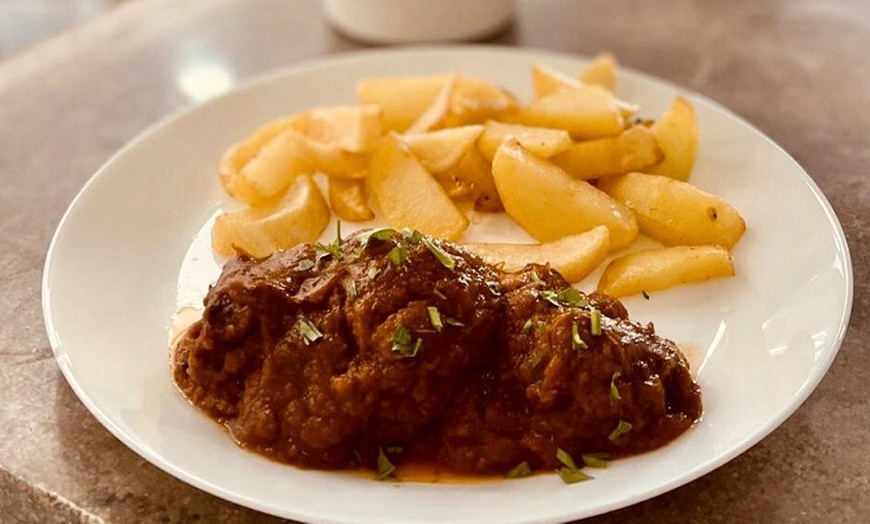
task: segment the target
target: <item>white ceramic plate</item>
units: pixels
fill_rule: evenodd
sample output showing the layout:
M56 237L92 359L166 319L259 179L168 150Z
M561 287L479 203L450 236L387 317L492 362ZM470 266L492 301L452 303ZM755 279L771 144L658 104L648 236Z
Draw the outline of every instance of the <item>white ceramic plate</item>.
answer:
M618 95L641 104L641 115L655 117L667 108L677 92L689 97L696 106L703 141L692 182L728 200L747 219L748 231L733 252L739 276L654 294L651 300L625 300L635 320L654 320L660 333L687 346L705 396L705 416L693 430L662 450L613 463L590 482L566 486L553 474L519 480L457 485L378 482L338 473L297 470L240 450L214 423L188 405L171 383L167 354L168 331L175 310L198 303L220 267L208 249L207 222L227 201L216 175L216 161L226 147L267 120L311 106L353 102L355 80L364 76L435 73L460 69L508 87L524 98L530 95L529 65L542 61L572 74L585 63L580 58L497 48L436 48L370 52L325 60L283 71L159 124L124 148L91 179L64 215L48 254L44 278L43 301L47 330L60 367L82 402L114 435L146 459L176 477L217 496L276 515L308 521L349 522L542 522L586 517L632 504L685 484L732 459L776 428L806 399L832 363L847 326L852 296L851 264L842 230L827 201L812 180L783 150L745 122L710 101L644 75L622 70ZM523 239L522 233L502 223L484 223L471 235L479 237Z

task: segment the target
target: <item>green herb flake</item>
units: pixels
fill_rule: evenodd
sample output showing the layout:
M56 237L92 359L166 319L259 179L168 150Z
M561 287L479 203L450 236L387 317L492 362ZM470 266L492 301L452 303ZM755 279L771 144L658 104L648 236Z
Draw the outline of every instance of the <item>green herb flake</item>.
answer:
M447 296L445 295L440 291L436 288L435 288L432 293L434 296L442 300L447 300Z
M450 255L437 246L429 239L423 238L422 241L426 247L438 260L443 266L452 271L454 271L456 262L453 256Z
M437 307L432 306L427 307L427 312L429 317L430 323L437 332L441 332L444 326L439 312Z
M396 469L396 465L392 464L382 448L379 448L379 452L377 460L378 472L377 480L385 480L393 478L393 474Z
M373 229L359 235L357 238L362 246L366 247L373 241L377 241L382 242L390 239L396 232L394 229L388 228L380 228L378 229Z
M399 325L395 330L392 337L393 344L391 350L398 353L403 357L415 357L422 347L422 338L419 338L414 342L410 332L405 326Z
M519 478L528 476L532 474L532 471L527 461L522 461L516 466L505 474L505 478Z
M445 324L456 327L465 327L465 324L457 320L450 317L444 316L442 319Z
M642 295L645 300L650 300L650 296L645 290L641 290Z
M556 456L557 460L565 466L571 469L577 469L577 466L571 455L561 448L557 448Z
M375 266L371 266L367 271L367 277L371 280L375 280L378 276L380 272L379 268Z
M558 469L557 472L562 480L566 484L572 484L594 479L589 475L588 475L579 469L573 469L566 467Z
M341 247L344 242L341 236L341 222L339 219L336 224L336 239L331 243L327 245L320 243L315 245L316 249L322 252L320 256L331 256L336 260L341 260Z
M422 234L416 230L410 231L412 230L405 229L402 233L403 239L410 244L415 245L421 242L422 238Z
M297 330L302 337L305 344L308 345L318 340L324 336L312 322L303 317L298 320L296 327Z
M609 459L609 454L605 453L592 453L580 455L585 465L592 468L601 469L606 469L607 465L607 459Z
M544 286L546 285L544 281L540 278L536 271L532 271L531 274L532 279L534 283L538 286Z
M533 322L531 318L530 318L526 320L521 329L521 333L524 334L528 334L531 330Z
M309 271L311 269L315 266L315 261L308 259L303 259L296 265L294 269L301 272Z
M590 324L591 334L594 336L600 336L602 333L602 316L601 312L597 309L593 308L590 312Z
M617 426L613 430L608 437L610 441L615 442L625 435L630 432L633 426L629 423L621 419L620 419Z
M588 297L582 292L573 287L568 287L558 291L546 290L540 292L539 296L556 307L573 307L578 308L588 306Z
M546 322L540 320L535 322L535 326L534 326L536 331L545 331L547 327L547 326Z
M345 282L345 289L347 297L352 298L350 299L356 298L358 294L356 282L355 280L349 280Z
M542 361L542 357L539 355L535 355L535 356L531 358L529 362L530 364L531 369L534 370L539 366Z
M621 375L621 371L615 371L612 376L610 386L610 398L611 404L615 406L622 400L618 387L616 383Z
M580 336L579 329L577 324L572 324L572 348L575 350L584 349L588 349L587 345Z
M407 247L399 245L395 247L388 253L387 257L390 262L397 267L399 267L403 265L407 259L408 255Z

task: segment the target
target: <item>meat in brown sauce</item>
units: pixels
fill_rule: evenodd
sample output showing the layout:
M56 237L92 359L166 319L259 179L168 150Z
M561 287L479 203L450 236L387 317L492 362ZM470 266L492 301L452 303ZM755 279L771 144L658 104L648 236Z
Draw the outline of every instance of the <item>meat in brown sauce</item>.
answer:
M188 330L173 353L174 378L179 388L194 405L225 425L239 444L280 461L311 468L350 468L359 460L372 467L381 448L403 447L405 456L435 460L458 472L503 473L523 460L536 468L557 466L556 449L561 448L576 456L594 451L622 456L660 447L688 429L701 415L700 392L675 344L655 335L654 330L629 321L624 307L612 297L575 292L558 273L544 266L529 266L519 273L503 273L451 243L412 234L385 231L358 235L326 249L305 244L261 260L239 255L230 261L206 297L203 318ZM631 430L619 437L613 431L630 423Z

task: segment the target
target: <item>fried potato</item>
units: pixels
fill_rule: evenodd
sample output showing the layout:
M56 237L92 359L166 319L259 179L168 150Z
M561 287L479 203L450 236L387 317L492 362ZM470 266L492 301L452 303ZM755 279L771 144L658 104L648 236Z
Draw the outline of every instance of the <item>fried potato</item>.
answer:
M285 190L298 175L313 173L313 168L302 156L295 135L295 131L288 129L279 134L263 146L259 151L242 169L240 173L241 180L255 191L257 196L253 198L250 193L243 191L238 195L249 204L255 205L263 202L265 198L270 198Z
M573 143L564 151L549 159L573 177L585 180L636 171L640 171L661 161L663 157L662 153L651 131L643 126L633 126L618 136Z
M359 81L357 85L357 100L363 104L376 104L382 108L381 123L383 132L394 131L403 132L411 126L428 108L447 82L454 78L454 73L445 75L369 78Z
M489 243L477 243L463 245L467 250L477 255L489 264L502 264L504 270L510 272L519 271L529 263L548 264L564 276L567 281L574 283L581 280L604 261L609 251L609 232L605 226L598 226L587 232L568 236L548 243L528 245Z
M550 242L566 236L583 232L604 224L609 229L611 249L619 249L629 244L639 234L634 212L584 181L575 179L553 164L532 155L522 148L516 140L511 140L499 147L494 158L492 171L498 191L507 213L521 226L540 242Z
M596 56L579 74L579 79L584 83L594 85L598 85L610 91L614 91L616 84L616 71L617 65L615 57L609 53L603 53Z
M476 210L487 212L498 212L504 209L494 180L491 165L476 148L472 148L463 158L451 174L463 187L469 187L469 191L465 195L473 201Z
M621 297L641 293L661 290L682 284L701 282L715 278L735 275L734 267L728 251L720 246L702 245L704 246L678 246L642 251L625 255L610 262L604 270L597 287L599 291L615 297Z
M433 174L444 173L456 167L460 161L474 146L484 129L483 125L472 125L416 134L408 134L403 137L405 142L424 167Z
M578 88L562 88L556 92L536 99L510 117L510 121L531 126L564 129L575 139L588 139L619 135L624 130L624 116L618 100L610 93L601 87L584 85Z
M369 188L376 199L384 215L386 221L391 227L415 229L427 235L453 240L457 239L468 226L468 221L450 199L441 186L419 162L397 134L392 133L383 138L379 148L372 159L368 176L366 180Z
M262 194L249 183L240 176L242 170L260 151L269 142L288 128L291 124L290 119L284 119L265 124L246 139L235 144L228 149L220 159L218 169L220 179L223 186L230 195L241 199L251 204L269 200L269 195Z
M582 88L583 83L551 67L544 64L535 64L532 68L532 79L535 97L539 98L555 94L563 88L572 88L577 89Z
M407 133L417 133L452 127L477 124L514 112L518 106L516 99L511 93L497 86L477 79L456 75L446 83L427 109L408 129Z
M381 135L381 106L369 104L353 106L334 106L309 110L293 120L293 127L307 137L321 143L332 144L340 150L352 153L361 153L372 152L378 145Z
M724 201L687 183L664 176L638 173L630 173L625 175L603 179L599 183L599 188L635 212L641 232L666 245L692 245L715 244L731 249L745 232L745 222L736 210Z
M491 163L498 147L509 137L513 137L528 151L541 158L548 158L569 148L573 143L567 131L559 129L552 129L540 127L531 127L518 124L503 123L490 120L486 122L483 133L478 140L477 147L486 159Z
M329 223L331 211L310 175L301 175L294 180L283 199L266 206L252 207L236 212L221 214L216 218L212 232L212 246L215 251L226 256L234 255L237 249L256 257L265 257L278 250L287 249L300 243L316 241Z
M690 102L682 97L676 97L670 109L665 113L652 125L651 130L664 154L664 160L657 165L647 169L647 173L667 176L684 181L688 180L695 162L699 143L699 134L698 125L694 109Z
M328 183L328 198L329 204L332 209L340 219L352 222L362 222L370 220L374 218L374 214L367 202L364 191L364 181L338 178L329 178Z

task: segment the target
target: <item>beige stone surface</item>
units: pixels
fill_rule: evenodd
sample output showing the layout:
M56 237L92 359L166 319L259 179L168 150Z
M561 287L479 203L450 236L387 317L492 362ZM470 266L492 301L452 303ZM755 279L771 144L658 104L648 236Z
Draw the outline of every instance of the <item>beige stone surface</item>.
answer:
M313 57L359 47L323 26L317 2L276 0L131 0L116 10L0 63L0 422L0 522L272 522L276 519L227 503L181 483L139 458L110 435L83 407L60 374L45 336L40 301L40 282L46 249L62 212L85 181L112 153L151 123L196 102L177 83L178 69L194 55L225 62L241 81L268 70ZM589 522L867 522L870 516L870 384L865 375L870 366L870 175L870 3L860 0L683 1L520 0L517 21L495 42L589 55L609 49L627 66L658 76L715 99L761 129L799 161L829 198L846 232L855 268L855 298L850 329L833 367L809 400L775 432L737 459L694 482L652 500L594 519Z

